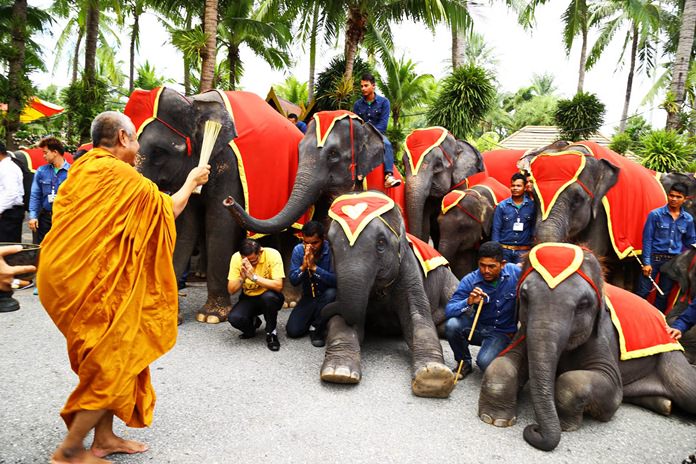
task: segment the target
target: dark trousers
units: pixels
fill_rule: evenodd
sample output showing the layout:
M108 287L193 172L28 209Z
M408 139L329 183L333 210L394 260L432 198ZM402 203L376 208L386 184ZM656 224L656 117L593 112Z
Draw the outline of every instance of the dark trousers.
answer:
M327 288L322 294L314 298L313 297L304 295L292 311L287 322L286 328L288 337L295 338L301 337L308 333L310 326L314 326L317 331L324 332L325 321L321 316L321 310L329 303L333 302L336 297L336 288Z
M492 327L477 325L470 343L468 338L473 322L473 316L462 315L460 316L447 319L445 326L445 335L453 352L455 360L458 364L462 360L471 367L472 358L469 349L469 345L477 345L481 347L478 353L476 362L481 371L485 371L488 366L509 344L511 340L511 336L495 331Z
M276 330L277 322L277 315L282 306L284 301L284 297L281 293L270 290L266 290L263 294L256 296L249 296L242 293L237 304L233 308L228 316L228 320L231 325L244 333L248 335L255 333L255 318L260 315L264 316L266 333L271 333Z
M653 305L658 309L663 312L666 310L667 298L674 284L674 281L664 274L660 274L658 284L660 288L664 293L664 297L657 292L656 293ZM648 278L641 274L637 294L638 295L643 298L647 298L648 295L654 288L651 282ZM660 260L652 260L652 269L651 276L654 280L656 278L663 264L669 261L669 259L665 258Z
M38 218L39 224L37 232L35 234L34 243L39 244L41 243L51 228L52 224L52 211L42 210L39 214Z
M15 206L2 212L0 216L0 242L5 242L20 243L22 240L22 224L24 217L25 211L23 206Z

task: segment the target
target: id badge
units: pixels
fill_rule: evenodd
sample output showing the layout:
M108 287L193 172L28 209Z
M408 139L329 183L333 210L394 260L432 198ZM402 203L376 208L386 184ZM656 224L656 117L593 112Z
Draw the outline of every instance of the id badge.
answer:
M49 203L53 203L55 199L56 195L54 194L49 194L47 197L48 204Z
M518 232L520 232L524 230L524 224L518 221L513 224L513 231Z

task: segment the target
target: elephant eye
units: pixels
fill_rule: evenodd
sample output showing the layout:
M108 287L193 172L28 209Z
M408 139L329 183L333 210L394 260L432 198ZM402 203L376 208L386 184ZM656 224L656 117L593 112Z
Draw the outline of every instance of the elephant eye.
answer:
M379 253L383 253L386 249L387 245L386 239L384 237L380 237L377 241L376 244L376 248Z
M340 153L334 150L331 150L328 155L327 158L328 162L334 164L339 162L341 157L340 158Z

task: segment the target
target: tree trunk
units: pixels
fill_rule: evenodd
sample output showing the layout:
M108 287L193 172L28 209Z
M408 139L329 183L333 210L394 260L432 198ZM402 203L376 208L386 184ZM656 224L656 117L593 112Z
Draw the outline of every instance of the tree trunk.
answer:
M139 19L140 13L138 10L138 5L134 4L133 9L133 14L134 20L130 44L130 51L129 74L129 94L133 92L134 88L134 71L135 53L135 49L139 34Z
M349 7L348 19L346 32L344 56L346 61L345 66L344 79L351 82L353 77L353 67L358 47L365 35L367 24L367 12L362 12L359 6Z
M318 29L319 2L315 0L312 16L312 26L310 38L309 74L308 85L308 106L314 99L315 72L316 58L316 48Z
M73 59L72 73L71 80L71 85L75 84L78 78L79 60L80 49L82 40L83 38L84 32L81 28L78 32Z
M579 69L579 76L578 80L577 93L583 92L584 84L586 62L587 60L587 51L588 35L586 23L582 25L582 41L580 58Z
M229 80L230 90L236 90L236 71L237 65L239 61L239 47L231 43L228 47L228 58L229 76Z
M696 0L685 0L678 45L674 63L672 70L672 79L670 91L674 99L675 106L667 108L668 113L666 127L668 129L676 129L678 126L678 112L681 108L683 104L685 96L685 85L690 62L696 24Z
M86 38L85 61L84 69L85 79L87 83L90 87L94 86L96 79L96 55L99 26L99 0L93 0L89 3L86 21Z
M186 96L191 95L191 68L192 64L188 58L185 55L183 59L184 69L184 92ZM187 10L186 17L186 30L190 30L192 25L192 19L190 11Z
M624 132L627 123L628 113L632 89L635 68L635 64L638 44L638 25L634 20L632 30L633 35L632 40L629 71L626 89L624 105L618 132Z
M200 86L201 93L212 89L215 70L216 56L217 33L218 9L218 0L205 0L204 22L203 24L206 37L206 46L202 54L202 64Z
M19 120L22 108L27 96L24 93L24 86L22 80L24 78L26 42L27 36L27 0L15 0L12 11L13 18L11 31L12 45L11 58L9 64L8 87L8 107L6 119L6 147L11 150L16 149L17 147L14 140L14 135L19 127Z
M465 34L460 30L455 27L457 26L452 26L451 30L452 38L452 70L464 64L464 50L466 39Z

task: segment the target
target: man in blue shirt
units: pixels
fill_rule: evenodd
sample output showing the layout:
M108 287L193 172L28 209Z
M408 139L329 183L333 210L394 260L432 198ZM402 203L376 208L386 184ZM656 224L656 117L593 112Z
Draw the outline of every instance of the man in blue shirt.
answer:
M353 108L353 112L359 116L363 121L371 123L382 135L385 150L383 159L385 175L385 180L384 184L385 188L390 188L399 186L402 182L393 176L394 168L394 159L393 148L390 142L386 137L386 133L390 112L390 103L388 99L375 93L375 77L368 73L361 76L361 89L362 97L355 102Z
M531 248L536 212L535 205L529 196L525 194L526 186L526 177L520 173L515 173L511 179L511 196L497 205L494 214L491 239L500 243L503 248L504 259L508 263L515 264L520 262L520 255Z
M62 143L54 137L46 137L40 141L38 145L42 150L47 164L38 168L35 173L31 190L29 209L29 228L36 233L35 243L41 243L52 226L52 207L60 186L67 178L70 165L63 157L64 147Z
M299 121L298 115L294 113L290 113L287 117L303 134L306 133L307 129L307 124L303 121Z
M686 199L688 188L682 183L675 183L670 189L668 195L668 204L650 212L644 226L642 242L643 248L643 258L642 275L640 279L637 294L645 299L653 287L649 277L655 279L662 265L696 242L696 233L692 216L683 210L682 206ZM664 295L657 294L653 305L664 312L666 305L666 298L673 286L673 281L665 275L660 274L659 285Z
M286 327L288 337L293 338L303 337L308 331L312 345L316 347L323 347L325 343L325 322L321 316L321 310L329 303L335 300L336 294L336 277L333 265L329 243L325 238L325 231L323 225L316 221L309 221L302 227L303 243L296 245L293 251L291 259L290 281L294 286L302 284L302 297L292 312L287 322Z
M676 340L681 339L682 335L690 329L696 324L696 299L694 299L672 324L668 329L669 334Z
M482 244L479 250L479 269L464 276L445 308L446 323L445 334L458 365L463 360L461 375L465 376L472 371L471 356L469 349L469 344L481 346L476 361L481 371L485 371L488 366L509 343L517 330L516 306L516 287L522 270L516 265L506 263L503 258L503 249L499 243L491 241ZM478 305L483 300L484 302L471 342L467 341L474 320Z

